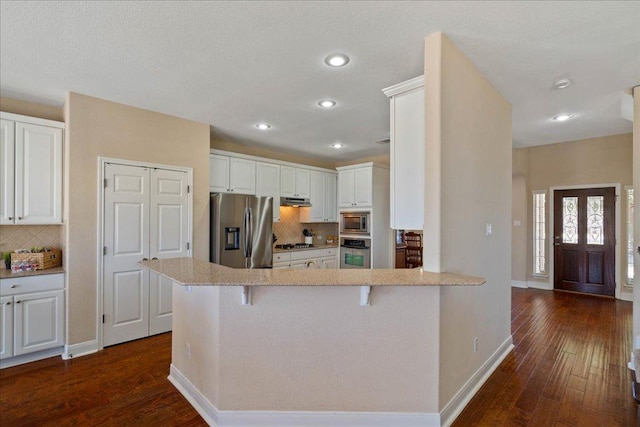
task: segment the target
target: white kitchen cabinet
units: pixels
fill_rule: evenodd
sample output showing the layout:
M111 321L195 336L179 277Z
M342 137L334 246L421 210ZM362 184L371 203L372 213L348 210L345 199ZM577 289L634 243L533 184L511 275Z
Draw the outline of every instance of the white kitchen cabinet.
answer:
M281 168L281 197L289 197L310 198L310 188L311 170L298 168L283 165Z
M424 221L424 183L425 175L424 170L425 158L424 119L424 78L422 76L397 84L383 90L390 100L390 228L395 229L403 229L422 230Z
M324 173L325 193L325 197L324 210L325 222L338 222L337 201L337 173Z
M367 207L371 207L373 203L373 197L372 166L365 166L356 168L344 169L339 170L338 178L339 208Z
M62 224L62 163L64 123L0 112L0 224Z
M15 325L14 346L14 355L17 356L64 345L64 290L27 294L14 297L14 319Z
M64 274L44 274L35 276L0 279L0 295L1 315L0 360L64 346L64 315L65 311L64 284ZM49 353L42 357L51 357Z
M4 359L13 356L14 317L13 302L13 296L0 297L0 359Z
M209 164L210 170L210 183L209 181L210 192L216 192L246 194L255 194L256 190L256 162L252 160L218 155L214 154L210 154Z
M321 249L294 250L284 253L280 252L274 253L273 264L273 269L290 268L295 269L318 268L338 268L337 257L337 248L325 248Z
M329 222L337 222L337 210L336 187L337 175L333 173L310 171L310 197L311 207L300 208L300 223L306 223Z
M280 218L279 210L280 206L280 166L275 164L268 163L256 162L256 196L260 196L273 197L273 222L279 222Z

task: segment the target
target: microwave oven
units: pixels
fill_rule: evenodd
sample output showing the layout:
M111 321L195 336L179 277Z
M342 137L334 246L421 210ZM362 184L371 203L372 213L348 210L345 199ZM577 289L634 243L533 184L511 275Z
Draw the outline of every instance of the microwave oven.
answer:
M360 212L340 212L340 234L370 234L370 212L366 211Z

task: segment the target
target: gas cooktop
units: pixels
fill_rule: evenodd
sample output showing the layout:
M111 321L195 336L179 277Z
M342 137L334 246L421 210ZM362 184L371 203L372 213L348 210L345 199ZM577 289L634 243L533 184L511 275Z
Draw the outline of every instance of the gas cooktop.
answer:
M299 249L310 248L314 246L312 244L300 243L296 243L294 244L276 244L275 247L277 249L287 249L285 250L294 249Z

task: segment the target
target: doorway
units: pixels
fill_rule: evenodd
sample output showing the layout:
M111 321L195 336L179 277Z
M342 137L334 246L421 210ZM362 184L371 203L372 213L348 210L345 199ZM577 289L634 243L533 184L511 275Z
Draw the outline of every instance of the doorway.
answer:
M553 235L554 255L554 289L580 292L615 297L615 206L616 196L614 187L598 188L558 190L554 191L554 231Z

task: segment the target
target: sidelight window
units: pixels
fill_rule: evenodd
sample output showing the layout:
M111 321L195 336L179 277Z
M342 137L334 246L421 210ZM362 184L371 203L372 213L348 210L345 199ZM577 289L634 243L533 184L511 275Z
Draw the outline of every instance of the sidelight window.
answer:
M544 190L533 192L533 247L533 275L546 275L546 191Z
M627 216L626 220L627 240L627 284L632 285L634 280L634 188L629 186L630 187L625 187L626 193L626 212Z

